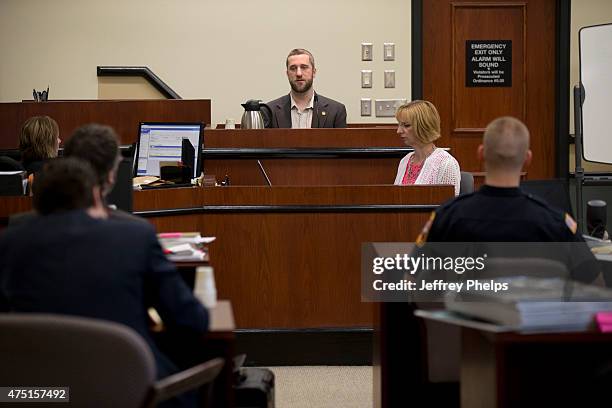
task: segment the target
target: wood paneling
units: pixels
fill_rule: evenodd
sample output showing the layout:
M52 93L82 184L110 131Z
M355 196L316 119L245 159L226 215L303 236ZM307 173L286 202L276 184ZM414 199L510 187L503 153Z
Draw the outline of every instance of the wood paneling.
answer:
M476 155L477 146L481 143L483 130L489 122L499 116L508 115L515 116L525 122L531 132L531 147L535 158L527 171L529 179L541 179L554 177L556 161L555 150L555 87L556 75L555 66L556 0L497 1L429 0L423 2L423 98L432 101L439 110L442 122L442 137L437 145L451 148L453 154L458 160L463 171L483 171ZM466 40L512 40L512 86L496 88L469 88L465 86Z
M204 146L208 149L225 148L253 149L270 148L315 148L319 149L332 148L405 147L394 128L357 128L353 129L290 129L240 130L205 130ZM326 158L288 159L266 159L261 161L273 185L352 185L375 184L392 184L394 180L400 158L388 158L365 157L348 159ZM266 185L266 181L255 160L216 160L204 159L205 174L215 175L219 182L228 174L233 185Z
M134 193L135 212L186 208L205 210L201 213L180 215L159 215L148 218L160 232L199 231L204 235L218 237L210 247L210 262L214 268L219 298L232 300L237 328L293 328L368 327L372 326L373 304L361 302L360 282L361 243L366 242L409 242L414 240L429 217L430 209L404 209L374 208L370 206L399 205L437 205L453 197L452 186L337 186L261 187L251 186L166 189L143 191ZM0 201L0 220L6 220L10 214L31 210L31 199L27 197L3 197ZM243 206L259 206L250 211ZM350 211L341 206L351 206Z
M397 128L383 128L319 129L260 129L256 130L226 129L207 129L205 133L204 148L229 148L233 147L256 148L289 148L310 147L315 148L338 147L405 147L397 133Z
M612 334L593 331L562 333L528 334L510 333L492 333L462 327L461 390L461 407L541 407L545 406L566 407L590 407L599 406L605 397L610 374L609 369L609 362L612 357Z
M452 12L453 80L452 93L451 134L456 137L466 133L476 132L480 134L484 131L483 125L498 117L507 115L524 118L526 106L525 95L525 35L526 15L525 4L479 4L475 3L465 4L453 4ZM466 44L467 40L508 40L512 42L512 87L466 87ZM478 104L477 110L472 106L477 100Z
M281 213L271 211L255 212L222 212L149 218L160 232L179 231L201 231L204 235L217 236L217 241L211 245L211 263L214 267L219 297L231 300L234 306L237 328L303 328L372 326L372 304L360 301L361 242L413 241L428 218L430 211L369 211L365 210L352 212L300 211ZM347 186L343 187L242 187L164 190L142 192L135 194L134 208L141 210L222 205L291 205L318 206L386 204L438 204L452 197L452 187L415 186L411 187L376 186Z
M118 134L122 144L131 144L137 139L139 121L196 121L210 124L211 120L210 100L92 100L90 101L52 101L41 103L30 102L12 103L0 103L0 148L7 149L18 148L18 139L21 127L25 120L32 116L41 115L47 115L56 120L60 128L60 137L65 142L76 128L88 123L98 123L112 126Z

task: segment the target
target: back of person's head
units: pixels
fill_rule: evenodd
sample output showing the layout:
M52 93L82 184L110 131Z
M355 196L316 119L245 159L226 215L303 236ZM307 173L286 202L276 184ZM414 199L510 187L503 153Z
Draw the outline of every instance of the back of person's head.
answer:
M436 108L431 102L422 100L414 100L399 107L396 112L396 118L399 123L409 124L416 138L420 143L425 144L431 143L441 137L440 117Z
M313 69L315 68L315 61L313 55L308 50L301 48L297 48L290 51L286 59L286 66L288 69L289 65L289 57L297 55L308 55L310 63Z
M518 119L511 117L501 117L492 121L487 127L484 133L483 142L483 155L487 171L497 170L517 172L521 170L528 156L529 146L529 132L526 126Z
M116 170L121 157L119 151L118 138L112 127L96 124L88 124L77 129L70 138L64 145L64 156L69 157L75 157L88 162L96 173L97 183L107 193L114 182Z
M35 116L26 120L21 129L19 140L19 148L24 162L37 161L57 157L59 146L59 127L56 121L48 116Z
M89 208L94 205L93 189L96 184L95 174L91 166L85 161L75 158L60 158L49 161L45 164L42 171L36 178L33 188L33 206L41 215L46 215L64 211Z

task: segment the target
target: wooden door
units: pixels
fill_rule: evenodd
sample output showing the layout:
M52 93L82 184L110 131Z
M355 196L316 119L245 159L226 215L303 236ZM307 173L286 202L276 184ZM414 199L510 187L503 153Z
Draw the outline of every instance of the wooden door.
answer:
M423 99L432 101L439 110L442 122L442 137L437 145L451 147L451 151L458 160L462 170L475 172L483 170L476 156L477 146L481 143L483 131L488 123L497 117L509 115L519 118L528 126L531 136L531 146L534 156L532 164L526 171L528 179L554 178L557 158L555 125L556 93L556 0L495 1L425 0L422 4ZM473 54L472 45L482 43L511 45L510 61L503 61L500 65L507 68L505 81L501 79L501 84L475 85L468 80L474 76L474 70L467 62Z

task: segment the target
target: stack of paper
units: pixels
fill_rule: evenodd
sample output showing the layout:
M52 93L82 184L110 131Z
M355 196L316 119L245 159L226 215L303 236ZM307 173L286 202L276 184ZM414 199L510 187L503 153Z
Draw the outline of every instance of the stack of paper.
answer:
M585 330L593 324L594 316L598 311L612 311L612 291L608 289L555 278L514 277L510 278L499 278L495 280L509 283L509 289L505 292L468 291L461 293L447 293L445 300L446 308L451 311L521 330Z
M197 261L204 261L208 259L207 254L207 249L206 245L214 241L216 237L202 237L198 232L190 232L188 233L162 233L158 234L158 238L163 249L169 260L176 262Z

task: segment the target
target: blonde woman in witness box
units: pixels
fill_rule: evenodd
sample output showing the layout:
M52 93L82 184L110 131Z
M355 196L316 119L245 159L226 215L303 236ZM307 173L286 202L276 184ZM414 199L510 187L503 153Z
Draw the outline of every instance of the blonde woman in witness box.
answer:
M394 185L419 184L445 184L454 186L456 197L459 193L460 181L460 168L457 160L446 151L435 146L434 141L440 138L440 117L434 105L427 101L415 100L399 107L396 113L398 124L397 132L407 146L414 148L414 152L409 153L400 161Z

